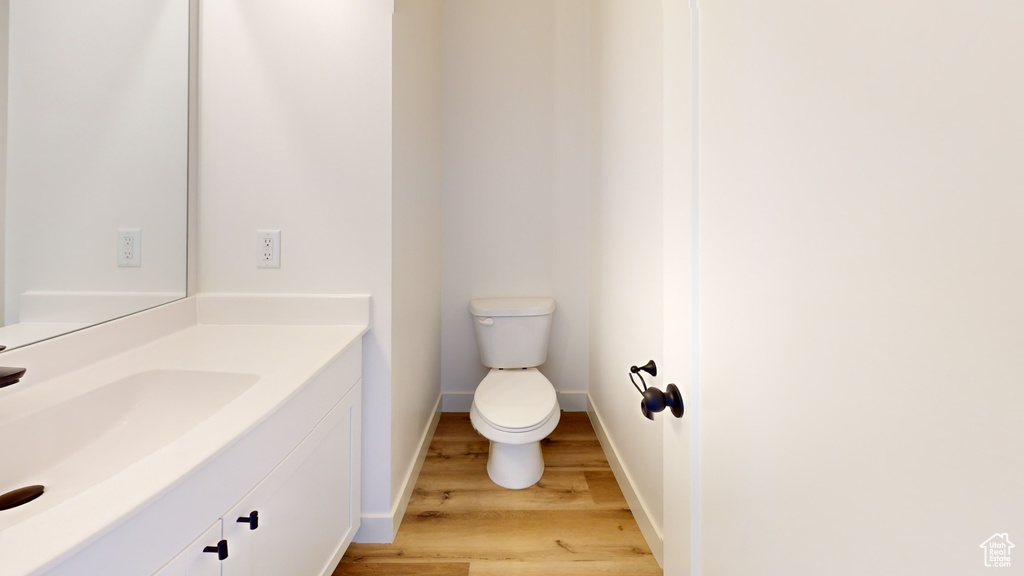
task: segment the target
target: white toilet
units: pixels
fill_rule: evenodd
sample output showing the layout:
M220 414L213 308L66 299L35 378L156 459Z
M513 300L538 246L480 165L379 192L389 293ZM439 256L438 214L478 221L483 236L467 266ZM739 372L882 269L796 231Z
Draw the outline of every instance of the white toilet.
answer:
M540 443L556 426L560 418L560 409L554 387L536 368L546 361L552 315L556 306L552 298L499 298L471 300L470 311L474 318L475 332L482 363L492 369L477 387L470 413L472 425L481 435L491 441L487 468L489 477L500 486L511 489L524 489L536 483L543 474L544 464Z

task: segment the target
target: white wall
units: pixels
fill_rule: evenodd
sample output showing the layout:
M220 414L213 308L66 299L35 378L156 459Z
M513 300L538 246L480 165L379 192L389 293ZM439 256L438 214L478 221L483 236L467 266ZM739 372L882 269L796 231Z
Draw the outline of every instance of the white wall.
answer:
M704 574L987 574L979 544L999 531L1018 544L1023 536L1024 414L1024 299L1022 156L1024 149L1023 5L1018 2L890 2L821 3L724 0L702 4L700 241L703 545Z
M468 305L472 298L508 296L552 296L557 302L548 361L541 369L560 391L586 391L588 379L588 277L587 70L587 3L577 0L445 0L443 28L443 162L442 387L445 392L472 392L487 372L479 361Z
M180 0L85 5L79 2L16 0L10 3L10 46L6 188L6 322L18 321L17 297L24 291L104 292L184 292L185 281L188 97L188 2ZM116 229L125 227L142 228L142 268L118 268L116 257Z
M441 353L441 48L442 0L396 0L393 36L393 82L392 297L393 315L391 407L392 421L391 464L391 502L398 501L407 482L416 483L409 468L415 463L421 439L431 421L440 396Z
M554 46L553 155L554 176L552 205L553 227L551 252L552 266L552 292L558 307L553 323L548 361L542 369L559 391L583 393L589 388L590 293L589 288L590 213L591 209L590 178L590 0L554 0ZM570 408L580 410L584 406L569 406L563 395L563 409Z
M262 0L203 2L202 27L199 291L204 292L332 293L366 293L372 295L371 331L364 340L363 511L369 514L388 514L391 508L392 186L391 146L392 132L392 4L376 0L299 0L285 3ZM256 229L282 230L282 268L256 269Z
M627 378L630 365L641 365L651 358L663 363L663 215L662 12L660 0L600 0L592 3L593 193L591 267L590 399L640 502L634 514L648 518L651 526L645 536L657 548L662 522L662 423L646 421L639 410L640 396ZM662 388L667 383L659 378L647 381Z

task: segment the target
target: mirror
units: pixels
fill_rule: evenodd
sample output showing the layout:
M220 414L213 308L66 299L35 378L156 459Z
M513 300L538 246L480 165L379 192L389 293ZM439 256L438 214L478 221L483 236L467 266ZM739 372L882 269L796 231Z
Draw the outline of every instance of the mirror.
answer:
M189 0L0 0L0 83L1 134L0 163L5 176L0 184L0 219L3 223L2 318L0 344L10 349L185 297L186 273L189 99Z

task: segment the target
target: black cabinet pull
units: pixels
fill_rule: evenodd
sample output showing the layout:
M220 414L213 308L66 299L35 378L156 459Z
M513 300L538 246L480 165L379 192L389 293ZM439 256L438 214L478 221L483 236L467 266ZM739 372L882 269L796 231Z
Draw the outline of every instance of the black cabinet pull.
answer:
M216 546L206 546L203 550L204 553L217 553L219 560L223 561L228 558L228 552L227 541L222 539L218 542Z
M238 517L237 522L240 523L249 523L249 530L256 530L259 524L258 511L253 511L247 516Z

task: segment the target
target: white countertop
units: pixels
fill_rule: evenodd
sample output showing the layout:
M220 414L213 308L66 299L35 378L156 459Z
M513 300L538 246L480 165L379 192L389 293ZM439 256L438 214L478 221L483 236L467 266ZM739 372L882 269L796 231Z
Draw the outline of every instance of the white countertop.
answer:
M283 314L267 316L265 311L253 312L251 305L267 306L267 299L257 301L255 297L225 297L208 299L208 317L219 324L203 324L203 306L193 297L157 309L1 355L0 364L28 367L24 381L0 392L0 424L139 372L162 369L208 371L256 374L260 379L249 389L183 435L111 477L51 507L13 522L0 521L0 575L27 574L83 547L174 487L282 406L330 362L359 340L368 328L368 299L363 297L366 313L358 302L343 302L328 296L327 309L359 310L358 314L311 313L319 306L312 298L299 302L299 308L312 314L299 322L318 322L322 325L286 325L288 312L295 310L295 298L274 298ZM81 348L102 349L104 339L121 343L134 340L136 345L82 365ZM62 353L80 361L61 360ZM232 319L246 325L227 325ZM353 324L323 324L349 321ZM15 508L0 514L19 512Z

